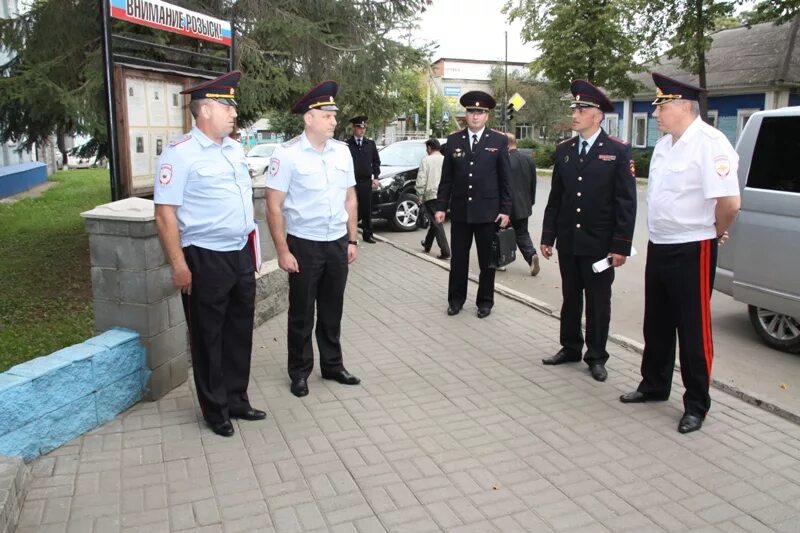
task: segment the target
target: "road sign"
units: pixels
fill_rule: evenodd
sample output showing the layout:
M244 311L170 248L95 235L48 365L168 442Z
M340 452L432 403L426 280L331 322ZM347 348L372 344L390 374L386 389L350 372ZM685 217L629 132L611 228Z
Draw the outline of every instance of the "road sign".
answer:
M510 98L509 103L515 111L519 111L526 103L525 99L518 93L516 93Z

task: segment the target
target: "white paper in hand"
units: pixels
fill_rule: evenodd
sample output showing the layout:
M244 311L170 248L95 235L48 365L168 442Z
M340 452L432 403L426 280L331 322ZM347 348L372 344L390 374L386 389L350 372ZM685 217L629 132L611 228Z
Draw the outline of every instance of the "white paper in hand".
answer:
M611 257L607 257L592 264L592 270L596 273L600 273L612 266ZM637 250L633 246L631 249L630 257L637 255Z

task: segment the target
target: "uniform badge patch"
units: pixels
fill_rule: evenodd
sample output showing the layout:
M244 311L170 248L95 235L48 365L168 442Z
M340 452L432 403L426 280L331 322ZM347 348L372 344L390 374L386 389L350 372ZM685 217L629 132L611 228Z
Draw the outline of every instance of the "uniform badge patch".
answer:
M271 176L273 176L277 175L278 171L279 171L280 163L279 159L273 158L272 157L270 161L269 172Z
M722 178L727 177L730 171L730 162L728 156L722 155L714 158L714 165L716 173Z
M163 185L167 185L171 181L173 169L171 164L162 164L159 170L159 182Z
M616 155L603 154L599 154L597 158L603 161L613 161L616 159Z
M492 148L486 147L485 150L491 152L496 152L499 150L496 148Z
M564 157L564 161L566 164L569 160L569 157L568 155Z
M635 162L632 158L630 161L630 170L632 177L636 178L636 171Z

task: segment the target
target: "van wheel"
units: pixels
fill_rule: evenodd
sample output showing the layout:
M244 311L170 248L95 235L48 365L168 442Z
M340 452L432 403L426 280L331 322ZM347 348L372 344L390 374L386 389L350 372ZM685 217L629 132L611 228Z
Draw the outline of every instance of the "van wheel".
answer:
M392 228L396 231L412 231L417 229L417 221L420 209L416 196L408 193L401 194L398 202L395 207L394 213L392 217L389 221Z
M800 353L800 320L793 317L750 305L748 307L749 317L752 325L761 338L771 347L783 351L793 353Z

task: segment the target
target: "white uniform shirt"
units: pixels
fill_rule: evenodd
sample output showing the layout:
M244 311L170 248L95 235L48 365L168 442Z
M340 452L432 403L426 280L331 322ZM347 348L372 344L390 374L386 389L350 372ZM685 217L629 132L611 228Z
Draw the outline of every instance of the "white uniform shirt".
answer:
M178 206L176 211L182 248L192 245L216 251L237 251L245 247L248 234L255 229L252 196L252 182L241 144L226 136L221 145L216 143L195 127L186 136L171 141L159 158L154 184L154 203Z
M283 144L273 152L266 180L266 187L287 193L282 207L288 235L315 241L335 241L347 233L348 214L346 208L347 188L355 186L353 160L347 144L333 139L327 141L322 152L315 150L304 133Z
M716 238L715 218L716 197L739 196L738 171L738 155L723 133L704 122L698 116L674 145L672 135L666 134L656 144L650 164L648 183L648 225L650 241L657 244L673 244L699 241Z

